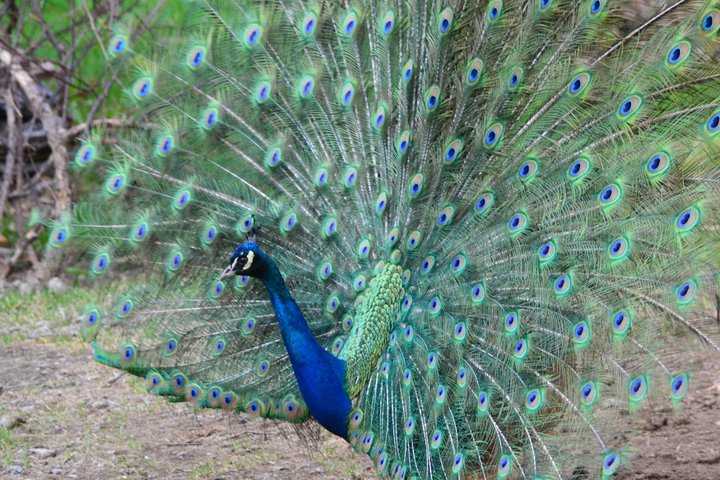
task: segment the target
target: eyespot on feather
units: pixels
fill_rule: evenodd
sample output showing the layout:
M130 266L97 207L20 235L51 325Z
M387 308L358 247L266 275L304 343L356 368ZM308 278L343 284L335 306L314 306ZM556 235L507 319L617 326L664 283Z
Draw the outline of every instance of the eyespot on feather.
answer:
M589 72L583 72L574 77L571 81L568 87L567 94L572 97L576 97L580 96L585 93L590 84L592 77Z
M675 70L679 68L689 57L692 49L691 44L687 41L679 41L672 46L669 51L665 60L665 63L670 69Z
M623 100L618 108L615 115L618 119L625 122L629 122L636 116L640 109L643 103L643 99L638 95L632 95Z
M499 123L494 123L488 127L485 133L483 142L486 148L490 149L494 149L499 145L503 135L503 126Z
M500 17L502 13L503 5L503 0L495 0L490 2L486 10L485 17L489 23L493 23L497 22Z

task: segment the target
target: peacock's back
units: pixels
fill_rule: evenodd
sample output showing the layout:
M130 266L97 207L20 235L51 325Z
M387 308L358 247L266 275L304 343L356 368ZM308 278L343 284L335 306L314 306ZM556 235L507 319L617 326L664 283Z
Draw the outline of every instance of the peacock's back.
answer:
M151 391L197 404L299 422L309 419L270 302L255 279L218 280L232 250L250 234L273 256L318 341L349 364L346 388L353 400L349 442L372 458L380 474L398 478L503 477L568 477L581 465L598 474L611 475L630 457L617 437L620 412L642 408L651 397L678 406L691 382L682 354L702 346L719 353L714 301L720 262L720 1L659 0L636 16L625 1L599 0L331 2L200 0L191 3L182 37L163 40L147 55L120 30L107 47L113 62L134 62L134 76L127 85L128 98L150 121L150 128L106 144L99 132L85 139L74 160L79 173L97 181L97 192L77 206L74 218L54 226L52 245L83 244L94 277L114 269L134 273L132 284L108 309L103 298L85 312L83 330L98 360L146 377ZM384 279L392 264L401 272L402 293L394 304ZM388 326L374 328L374 310L388 305ZM381 339L382 351L368 353L358 345Z

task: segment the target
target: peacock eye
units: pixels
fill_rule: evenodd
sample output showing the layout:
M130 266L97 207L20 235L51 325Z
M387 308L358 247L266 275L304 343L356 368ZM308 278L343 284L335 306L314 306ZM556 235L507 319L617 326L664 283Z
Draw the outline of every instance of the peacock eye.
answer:
M244 253L238 256L238 263L240 266L244 266L247 264L248 260L248 256Z

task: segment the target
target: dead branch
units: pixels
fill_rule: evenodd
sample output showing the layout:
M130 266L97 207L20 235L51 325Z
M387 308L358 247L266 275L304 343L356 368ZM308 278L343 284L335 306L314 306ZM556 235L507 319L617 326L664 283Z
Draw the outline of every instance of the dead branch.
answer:
M23 91L34 114L38 116L46 132L51 152L50 161L54 164L56 187L55 193L56 201L55 215L59 217L60 214L69 210L70 190L67 174L67 166L68 152L65 142L65 138L62 134L63 126L59 118L47 101L40 88L27 71L23 69L21 65L13 60L13 55L7 50L0 48L0 65L4 66L10 73L11 79L15 81Z
M5 108L7 120L7 149L4 172L3 181L0 187L0 218L2 220L15 165L17 140L16 129L16 116L17 116L12 89L12 82L10 81L4 92Z

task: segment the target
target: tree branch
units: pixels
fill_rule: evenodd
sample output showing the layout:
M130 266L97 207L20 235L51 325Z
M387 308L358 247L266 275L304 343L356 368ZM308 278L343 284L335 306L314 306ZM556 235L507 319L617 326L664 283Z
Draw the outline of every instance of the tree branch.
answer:
M56 203L55 214L59 217L60 213L68 211L70 206L69 185L67 174L67 158L68 154L65 139L62 133L64 129L59 118L46 100L40 88L27 71L13 60L13 55L7 50L0 48L0 65L5 66L10 73L11 78L20 86L29 102L31 110L40 120L47 133L48 143L51 149L50 161L52 161L55 168L56 192Z

